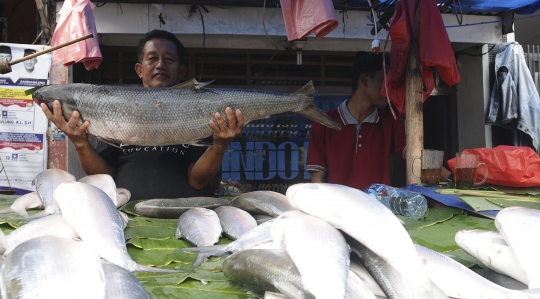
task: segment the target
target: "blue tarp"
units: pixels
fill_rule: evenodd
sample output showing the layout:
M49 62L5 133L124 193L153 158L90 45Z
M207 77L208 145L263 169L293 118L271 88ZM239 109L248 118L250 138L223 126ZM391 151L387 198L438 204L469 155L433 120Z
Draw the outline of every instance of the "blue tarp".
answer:
M493 14L501 13L509 11L513 11L519 14L532 14L540 9L540 0L454 0L456 1L448 0L436 0L439 5L444 5L450 8L455 4L459 13L460 4L462 12L468 14L474 13ZM367 0L356 0L348 5L357 6L361 6L365 7L369 5ZM395 0L379 0L383 3L389 4L397 1Z

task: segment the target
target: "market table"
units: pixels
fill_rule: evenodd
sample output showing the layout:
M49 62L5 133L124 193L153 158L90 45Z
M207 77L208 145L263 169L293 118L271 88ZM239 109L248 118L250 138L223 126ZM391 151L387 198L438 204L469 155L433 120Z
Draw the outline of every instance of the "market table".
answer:
M139 272L135 274L152 298L248 298L257 297L257 292L227 280L221 271L224 258L218 257L212 257L196 268L191 267L196 257L196 253L173 253L178 249L192 246L184 240L176 240L174 235L178 219L160 219L143 217L136 214L133 207L138 201L132 201L120 209L128 214L130 219L125 230L125 238L129 254L138 263L145 265L187 271L176 274ZM494 220L471 214L465 209L445 207L443 208L431 208L422 220L413 220L398 216L404 220L405 226L414 243L442 252L469 267L477 267L478 261L463 251L455 244L454 238L456 231L464 229L476 229L495 230ZM26 222L14 213L0 214L0 228L7 234ZM5 196L0 196L0 208L7 207L15 200L16 196ZM229 239L221 237L219 244L230 243Z

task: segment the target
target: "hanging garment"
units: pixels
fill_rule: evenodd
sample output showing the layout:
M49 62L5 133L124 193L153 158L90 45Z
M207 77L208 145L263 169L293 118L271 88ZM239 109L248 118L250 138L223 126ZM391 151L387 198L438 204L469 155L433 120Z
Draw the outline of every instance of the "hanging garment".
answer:
M93 33L94 37L76 43L59 49L52 52L53 64L60 62L66 67L78 62L83 62L87 70L91 70L97 68L101 62L102 58L97 37L97 33L93 11L96 6L88 0L66 0L59 12L60 16L51 41L51 46L54 46L71 41L89 34Z
M333 2L329 0L280 0L284 20L288 39L289 41L302 38L314 33L319 40L335 29L338 25L336 13L334 9Z
M532 139L533 146L538 150L540 142L540 97L538 93L524 57L522 46L516 41L497 45L497 54L495 60L495 68L496 80L493 87L488 107L486 113L486 124L496 125L510 129L517 129L529 135Z
M409 50L413 56L414 52L410 47L412 46L409 26L409 22L413 22L417 1L421 1L418 6L419 12L418 46L420 63L426 88L423 92L423 102L429 97L435 86L431 67L436 67L441 78L450 86L457 84L461 80L458 72L453 50L440 13L435 0L400 0L397 5L395 15L390 27L389 33L392 41L391 52L391 65L382 88L381 95L389 97L401 114L405 114L406 106L406 89L405 74Z

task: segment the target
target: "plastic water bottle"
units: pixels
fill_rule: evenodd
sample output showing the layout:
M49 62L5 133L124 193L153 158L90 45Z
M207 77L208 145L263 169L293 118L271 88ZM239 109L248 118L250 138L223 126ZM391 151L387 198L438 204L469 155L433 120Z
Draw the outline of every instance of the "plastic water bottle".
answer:
M376 198L393 212L416 220L421 218L426 214L428 207L426 198L422 195L416 192L393 187L382 184L372 184L367 190L368 194Z

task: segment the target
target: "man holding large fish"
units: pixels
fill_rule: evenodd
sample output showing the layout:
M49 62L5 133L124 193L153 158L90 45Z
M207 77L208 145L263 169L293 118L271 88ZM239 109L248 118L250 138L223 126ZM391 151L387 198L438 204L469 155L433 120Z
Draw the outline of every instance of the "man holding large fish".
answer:
M54 100L52 112L46 103L41 103L41 107L47 118L66 134L75 146L83 170L88 174L108 174L115 178L116 184L131 191L132 199L193 197L201 195L201 191L219 171L224 152L231 141L240 134L244 123L244 116L240 110L233 111L230 107L225 108L226 119L217 111L209 122L213 135L213 143L208 148L186 144L159 146L120 146L120 148L100 142L95 150L88 141L88 128L92 125L87 119L80 125L81 112L74 111L68 121L64 118L60 102ZM173 34L160 30L149 31L141 40L138 49L138 62L135 66L135 71L142 81L144 87L170 87L180 83L187 70L183 60L185 52L183 45ZM128 128L117 128L120 130Z

